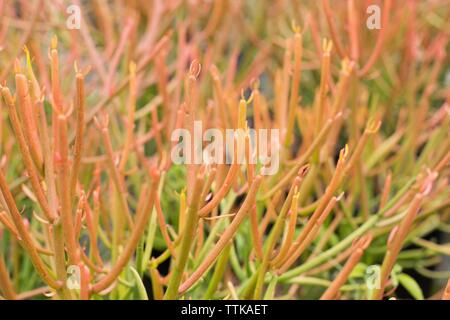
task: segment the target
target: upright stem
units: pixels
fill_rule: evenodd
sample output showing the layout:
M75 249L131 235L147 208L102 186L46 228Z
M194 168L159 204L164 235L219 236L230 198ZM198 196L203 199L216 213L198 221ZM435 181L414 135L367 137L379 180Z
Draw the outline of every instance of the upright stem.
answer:
M285 141L285 147L289 148L294 140L294 134L295 116L299 95L299 89L301 77L302 48L302 37L299 28L296 28L294 37L293 41L294 57L294 68L291 89L291 93L289 103L288 116L287 129Z
M137 218L136 225L133 230L125 247L118 259L116 263L106 276L92 286L90 291L93 293L97 293L107 288L115 281L129 261L136 248L136 247L144 232L153 211L154 203L156 195L160 176L156 169L150 173L152 178L152 179L149 197L145 207Z
M68 154L67 125L67 120L65 115L58 115L59 139L59 153L61 170L59 176L61 207L61 214L62 226L64 234L65 243L67 247L69 260L69 264L78 265L80 258L74 227L72 212L72 207L70 193L70 182L68 178L70 176L70 172Z
M200 196L203 184L203 174L199 173L197 176L193 190L192 197L187 212L186 219L181 241L177 257L176 265L173 270L170 279L167 290L163 299L169 300L173 300L177 298L180 284L188 259L197 227L199 216L199 212L198 212L200 201Z
M2 170L0 170L0 188L6 202L14 223L19 233L20 237L19 242L28 252L30 256L32 262L36 268L37 271L45 282L51 287L56 289L60 287L60 283L54 280L52 276L49 273L43 261L40 257L27 228L25 226L20 213L16 205L14 198L9 189L6 179Z
M398 255L409 232L416 216L419 210L424 194L420 193L415 196L412 202L405 217L399 225L398 227L394 228L391 234L392 240L389 241L387 251L381 267L380 284L380 288L376 289L373 294L373 299L379 300L382 299L387 282Z
M44 160L44 173L47 190L47 195L51 212L58 212L58 199L56 189L56 179L54 169L53 149L50 144L49 134L43 102L43 98L35 102L38 114L38 124L39 134L42 144ZM53 235L53 248L56 273L58 280L65 284L67 275L66 270L66 266L64 242L64 238L61 221L59 218L51 230ZM66 298L70 298L70 294L67 290L67 288L64 284L59 291L60 296L64 299Z
M297 192L301 182L303 178L303 174L306 173L306 169L301 171L302 176L298 176L294 181L291 187L287 197L284 203L280 213L271 232L267 241L268 243L265 249L264 256L257 273L258 273L254 295L254 299L259 299L261 298L265 275L270 265L270 260L273 254L273 250L280 235L285 221L286 216L291 205L292 200Z
M208 269L212 265L219 255L230 241L236 232L252 206L256 197L256 194L262 179L261 176L256 176L248 192L247 196L232 222L226 229L216 244L202 263L186 281L180 286L179 291L180 294L184 292L190 288Z
M45 196L44 191L40 183L38 173L32 159L24 134L20 125L20 123L11 94L8 88L3 87L1 91L4 99L8 108L9 117L23 158L24 164L28 174L37 199L46 217L50 223L53 223L57 217L55 212L50 209L48 202Z
M70 181L70 193L72 198L75 194L76 186L78 179L78 175L81 162L82 151L83 147L83 139L85 124L85 103L84 82L84 78L83 73L77 72L76 77L76 103L77 121L76 134L74 146L74 157L71 174Z
M125 186L118 169L115 164L114 159L114 155L108 129L107 117L102 125L97 120L97 124L100 130L103 139L104 145L107 155L107 164L112 177L113 182L117 192L120 208L125 216L129 225L131 229L134 227L134 223L131 214L130 210L127 203Z
M11 281L7 267L5 263L3 254L4 253L0 252L0 291L2 291L6 299L12 300L16 299L16 293L15 293L13 285Z
M22 125L24 136L29 147L30 153L35 165L40 172L42 169L42 162L43 164L41 145L40 147L37 131L37 127L34 115L35 111L32 107L27 78L23 74L17 73L16 76L16 86L19 105L23 127Z

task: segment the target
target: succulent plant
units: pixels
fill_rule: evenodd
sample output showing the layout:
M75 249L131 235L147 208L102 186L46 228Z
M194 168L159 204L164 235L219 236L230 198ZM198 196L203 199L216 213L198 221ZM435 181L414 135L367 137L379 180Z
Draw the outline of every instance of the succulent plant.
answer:
M191 1L64 1L0 1L0 155L0 299L380 299L387 298L450 299L449 267L450 173L449 9L448 1L264 1L243 0Z

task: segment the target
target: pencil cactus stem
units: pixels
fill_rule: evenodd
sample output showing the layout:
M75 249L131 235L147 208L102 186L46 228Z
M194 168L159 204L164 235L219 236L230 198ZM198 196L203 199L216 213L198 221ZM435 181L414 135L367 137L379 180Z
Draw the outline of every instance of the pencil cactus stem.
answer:
M343 47L339 38L338 37L337 30L333 20L333 14L331 10L330 5L328 0L323 0L322 2L325 14L330 31L331 37L339 55L341 59L342 59L348 56Z
M113 284L128 262L135 250L140 238L141 238L149 220L152 214L158 186L160 177L159 173L155 168L150 174L152 178L148 200L141 214L137 218L136 224L121 254L112 268L104 277L97 282L93 284L89 291L92 293L98 293L108 288Z
M450 279L449 279L446 286L443 291L442 298L442 300L450 300Z
M296 226L297 222L298 211L299 195L298 191L296 189L294 196L292 200L291 207L288 213L289 219L286 236L282 244L278 254L271 262L272 265L277 266L280 261L284 261L285 258L288 253L292 243L295 233Z
M45 0L0 2L0 299L178 299L185 300L200 299L403 299L405 290L413 299L450 299L450 281L446 287L435 282L449 272L434 270L448 251L440 233L449 231L450 207L449 153L450 91L446 89L446 52L449 42L446 0L428 2L379 0L379 6L368 1L321 1L319 5L310 1L202 1L199 7L188 1L89 1L77 0L66 14L64 6L49 6ZM417 276L407 272L410 265L431 281L436 293ZM143 284L150 276L152 295L147 295ZM380 289L370 287L369 280L382 280ZM366 283L355 282L365 271ZM68 19L60 19L70 11Z
M228 243L222 251L217 261L212 278L209 284L207 291L206 291L204 299L211 299L216 291L221 281L227 266L227 263L229 258L231 247L231 243Z
M250 220L252 232L252 239L257 257L261 259L263 257L262 240L261 236L258 229L258 214L256 206L256 202L255 204L251 209L250 216ZM247 131L245 137L245 147L247 166L247 178L249 182L253 180L255 175L254 152L253 154L252 144L248 128L247 126Z
M243 99L241 99L239 103L238 112L238 121L237 128L240 129L245 129L246 120L247 106L247 102Z
M291 249L291 253L287 259L280 268L280 273L286 271L300 256L305 248L312 240L316 232L315 228L320 226L324 219L332 209L338 198L333 197L334 192L338 187L342 178L344 164L348 153L348 148L346 147L341 149L337 167L329 184L316 209L306 225L294 243ZM320 220L319 224L316 223Z
M179 216L179 220L178 233L180 234L184 229L186 214L187 205L186 204L186 193L184 189L182 189L180 195L180 203Z
M282 228L293 199L307 171L301 170L300 175L295 178L291 186L287 197L275 222L275 224L269 236L267 245L265 249L263 258L258 270L258 274L256 284L255 286L254 299L260 299L263 291L264 279L265 275L269 268L274 248L282 231Z
M50 209L49 205L42 187L39 180L39 175L31 157L27 144L15 107L11 94L8 88L4 87L0 90L2 91L2 95L8 108L8 112L9 116L19 147L21 153L23 158L25 167L27 171L33 188L40 205L46 217L50 223L53 223L57 217L55 212Z
M371 240L370 236L365 238L366 242L362 243L360 242L352 247L353 251L342 269L338 275L331 284L322 295L320 299L323 300L330 300L335 298L338 293L340 288L344 285L351 273L361 259L365 249L367 248Z
M36 112L31 102L30 94L29 90L28 81L24 75L18 72L15 77L16 83L18 102L20 113L20 118L22 121L22 127L25 139L29 147L30 152L33 160L36 167L39 171L42 169L43 160L42 159L42 152L40 143L37 132L37 127L35 113Z
M0 212L0 221L6 229L8 229L16 238L20 238L20 236L14 224L10 219L8 215L7 215L5 211L1 211L3 212ZM2 205L4 205L3 202Z
M0 170L0 188L10 213L18 232L20 236L20 240L19 242L25 249L29 254L32 262L36 268L37 271L44 281L51 287L56 289L60 287L62 284L55 280L50 274L48 270L43 261L39 255L37 250L29 233L25 226L20 213L17 207L14 199L8 187L8 184L4 175L3 170Z
M101 121L96 119L97 126L100 131L105 149L107 157L107 163L114 185L118 197L120 208L122 213L125 217L128 224L131 229L134 227L134 223L126 198L126 192L124 182L120 173L118 169L115 164L114 158L114 154L110 138L108 127L108 118L106 115Z
M177 255L177 259L173 270L170 279L164 299L169 300L177 299L180 285L188 260L188 259L194 238L194 234L197 228L199 217L199 204L201 203L199 198L201 193L203 182L203 174L199 173L197 175L192 195L193 195L186 213L186 219L179 248Z
M155 201L155 205L159 226L162 234L164 238L170 252L173 257L176 257L176 255L173 243L171 239L167 230L167 226L165 221L164 214L161 207L159 196L157 194Z
M339 81L337 85L337 90L334 101L331 108L332 115L335 115L342 110L345 99L347 95L348 88L350 80L350 76L354 69L354 62L349 61L346 59L344 59L341 64L341 68Z
M232 164L222 185L211 200L199 210L199 216L202 217L206 216L219 205L220 202L229 191L231 188L236 178L239 169L238 154L237 150L238 146L238 140L239 138L236 134L234 137L234 159Z
M350 56L353 61L358 61L359 57L359 34L358 18L355 6L355 0L350 0L347 2L348 24L348 30L350 41Z
M0 290L3 294L6 299L10 300L14 300L16 299L16 295L15 290L13 286L13 284L10 278L9 272L5 263L3 252L0 252Z
M209 170L209 174L207 179L203 187L203 189L201 195L200 200L202 203L203 204L206 200L208 193L215 179L217 171L217 169L218 168L214 167Z
M208 254L208 255L198 268L194 272L179 288L179 293L181 294L190 288L209 268L214 262L222 251L232 238L235 233L248 213L249 210L254 201L262 179L261 176L256 176L252 183L252 184L245 200L230 224L221 236L213 248Z
M74 265L78 265L80 259L79 246L77 242L75 228L74 230L74 225L72 209L72 203L70 193L70 180L66 177L70 177L70 170L68 154L67 121L66 116L62 115L58 115L59 139L58 152L60 159L60 173L58 177L60 189L59 197L61 201L60 206L60 211L62 226L70 264Z
M366 63L363 67L358 73L358 76L361 77L365 76L367 74L378 59L380 55L385 41L386 35L388 28L388 24L390 12L391 12L392 0L385 0L384 3L382 15L382 26L379 32L376 42L375 47Z
M197 78L200 73L201 69L201 64L196 60L192 60L185 84L186 96L186 110L185 125L191 136L194 136L194 126L196 114L198 89ZM196 167L195 163L187 164L187 180L189 185L193 185L195 181L196 177ZM195 143L192 143L190 153L193 157L197 152ZM192 197L192 189L188 187L187 192L187 198L189 202Z
M291 179L296 175L300 168L308 162L308 160L314 152L320 145L320 144L327 135L332 127L332 125L342 117L342 113L338 113L336 116L331 119L329 119L312 143L305 152L300 158L295 160L295 166L291 168L289 172L282 178L280 179L278 183L267 192L263 195L263 199L266 199L270 197L287 184L288 184Z
M376 300L382 299L388 278L396 261L397 257L410 230L416 216L420 208L424 195L423 193L419 193L415 195L415 196L408 209L407 213L405 217L398 226L398 229L393 229L394 233L392 233L390 242L388 244L387 251L381 267L380 282L380 288L375 289L374 293L372 298Z
M76 123L76 134L74 146L74 156L70 178L70 192L72 198L75 194L77 181L81 163L81 159L83 150L84 137L85 123L85 103L84 80L84 76L81 72L77 72L76 77L76 99L75 97L76 105L77 120Z
M392 178L392 174L390 171L387 175L387 176L384 183L383 192L380 199L380 203L379 207L380 209L384 208L387 202L391 188Z
M317 122L316 131L318 132L322 126L324 119L326 96L328 92L329 87L328 83L330 76L330 55L332 47L332 42L324 38L323 43L322 53L321 70L321 74L319 92L319 99L317 111Z
M297 108L297 104L299 99L299 90L301 77L302 65L302 36L298 27L293 38L294 64L294 68L292 77L291 88L291 93L289 101L287 129L285 143L285 147L290 147L293 142L294 133L295 117L296 112Z
M30 91L31 101L33 102L38 99L40 99L42 92L37 79L33 71L30 53L26 45L23 47L26 57L26 73L28 78L30 82Z
M129 66L129 71L130 75L129 88L130 91L128 101L128 115L127 122L126 126L127 130L125 145L123 149L121 160L119 166L120 171L124 173L125 166L128 159L131 148L133 144L134 136L133 132L134 132L135 113L136 103L137 90L136 75L136 64L132 61Z
M374 122L369 122L366 129L363 134L359 140L351 157L348 162L346 167L343 174L347 174L355 165L359 160L369 136L377 132L378 131L381 124L379 121L374 124Z

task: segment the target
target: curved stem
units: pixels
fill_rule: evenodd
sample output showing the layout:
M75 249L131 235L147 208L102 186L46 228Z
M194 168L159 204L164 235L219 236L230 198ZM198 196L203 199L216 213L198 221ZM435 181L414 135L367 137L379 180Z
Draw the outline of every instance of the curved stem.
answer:
M176 263L171 275L167 290L164 296L164 300L175 300L178 296L180 283L189 257L190 251L197 227L199 216L199 209L200 199L199 199L203 185L203 174L197 174L190 204L188 208L183 232Z
M106 276L92 286L90 290L93 293L97 293L107 288L115 281L129 261L137 245L145 230L145 228L152 213L159 181L159 174L156 170L151 173L152 179L149 198L141 215L137 217L136 225L131 234L128 242L116 263Z
M23 222L22 217L17 207L14 199L12 194L8 187L6 179L2 170L0 170L0 188L11 215L14 223L21 238L19 242L28 252L30 256L32 262L35 266L37 271L45 282L51 287L56 289L60 287L60 283L54 280L52 276L49 273L43 261L40 257L31 237Z
M261 182L261 176L256 176L251 186L246 198L244 202L238 211L235 217L231 223L226 229L216 244L211 250L208 255L202 263L186 281L180 286L179 291L180 294L184 293L187 290L203 275L214 262L222 251L232 238L241 224L243 220L246 216L251 206L254 202L256 195L258 189Z

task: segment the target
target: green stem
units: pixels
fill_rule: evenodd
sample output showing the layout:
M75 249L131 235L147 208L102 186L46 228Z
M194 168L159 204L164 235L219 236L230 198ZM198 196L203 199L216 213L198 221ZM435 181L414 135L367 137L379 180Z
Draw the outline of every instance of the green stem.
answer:
M218 260L212 277L209 284L207 291L206 291L204 299L211 299L216 291L219 284L223 277L223 275L227 266L227 263L229 258L231 246L231 243L226 246L222 252L222 253Z
M199 209L201 191L203 186L203 178L199 175L197 177L192 195L191 202L187 214L183 233L176 263L177 263L172 273L167 290L164 297L165 300L175 300L178 296L178 290L188 259L190 251L194 238L194 234L197 228L199 217L198 213Z

